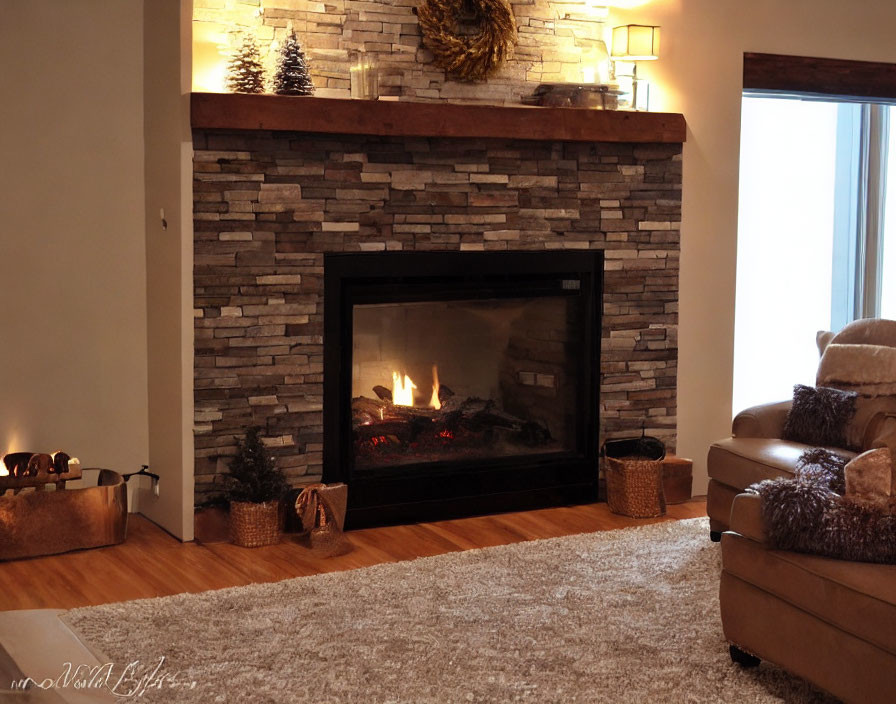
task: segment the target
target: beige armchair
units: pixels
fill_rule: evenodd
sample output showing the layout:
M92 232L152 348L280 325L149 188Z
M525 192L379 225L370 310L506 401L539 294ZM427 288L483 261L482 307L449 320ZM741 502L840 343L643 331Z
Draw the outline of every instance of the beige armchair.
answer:
M843 561L767 548L760 512L761 497L743 493L734 499L730 516L730 530L721 536L723 568L720 587L720 603L723 628L734 662L751 667L763 659L805 679L848 703L872 704L896 701L896 566Z

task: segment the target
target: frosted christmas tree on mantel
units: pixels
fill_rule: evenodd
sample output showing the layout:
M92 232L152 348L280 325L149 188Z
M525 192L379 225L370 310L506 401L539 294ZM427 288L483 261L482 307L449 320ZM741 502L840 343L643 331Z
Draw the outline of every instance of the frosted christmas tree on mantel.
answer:
M294 30L290 29L289 33L282 45L277 65L277 70L273 82L273 89L276 94L286 95L309 96L314 94L314 86L307 65L304 53L297 38Z
M227 86L230 91L238 93L251 93L255 94L264 92L264 72L258 47L254 37L247 33L243 35L241 46L230 60L228 66Z

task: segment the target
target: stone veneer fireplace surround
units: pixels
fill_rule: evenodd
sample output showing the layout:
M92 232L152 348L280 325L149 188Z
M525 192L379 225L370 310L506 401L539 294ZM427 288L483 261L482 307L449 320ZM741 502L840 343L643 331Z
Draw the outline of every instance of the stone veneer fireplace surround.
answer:
M551 109L500 108L247 96L193 95L194 159L195 438L197 502L216 494L236 440L250 424L262 424L272 454L294 484L321 477L323 457L323 258L328 252L603 250L605 257L599 441L639 431L645 418L648 431L675 445L678 274L683 126L682 116Z

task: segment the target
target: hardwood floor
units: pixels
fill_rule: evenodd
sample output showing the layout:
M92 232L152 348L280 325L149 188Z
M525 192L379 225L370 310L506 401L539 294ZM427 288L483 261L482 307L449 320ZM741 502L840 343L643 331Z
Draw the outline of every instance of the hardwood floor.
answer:
M632 519L612 514L604 503L493 515L429 523L358 530L347 533L355 549L346 555L326 559L317 557L298 542L296 536L287 534L279 545L252 549L241 548L229 543L182 543L140 515L130 515L127 540L120 545L59 555L0 563L0 611L21 609L68 608L228 587L342 570L463 550L601 530L607 530L707 515L704 496L682 504L670 505L664 519Z

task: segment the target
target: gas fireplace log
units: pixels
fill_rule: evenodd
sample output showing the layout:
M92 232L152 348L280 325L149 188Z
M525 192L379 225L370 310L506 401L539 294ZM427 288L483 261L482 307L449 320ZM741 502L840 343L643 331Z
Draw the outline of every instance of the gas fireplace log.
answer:
M520 430L526 421L497 409L494 401L471 397L462 402L457 409L466 420L474 425L484 426L501 427L513 430ZM454 404L448 403L449 407L454 408Z
M504 439L529 446L537 446L549 443L552 439L548 428L539 423L518 418L497 409L493 401L472 397L462 401L454 397L449 397L441 409L419 408L395 405L383 400L358 397L352 400L352 416L356 440L365 443L374 442L370 449L379 448L384 450L397 442L404 446L432 437L453 438L459 434L469 442L482 442L497 434ZM460 437L456 437L459 444L466 442Z
M379 399L387 402L392 403L393 399L392 391L386 387L380 385L376 385L372 389ZM439 386L438 396L440 403L444 404L449 398L455 395L453 391L448 387L444 385Z
M420 419L431 421L440 417L441 412L437 410L428 408L415 408L411 407L390 405L384 413L385 417L395 419L417 420Z
M382 421L367 425L358 426L355 430L356 438L362 441L366 441L375 438L388 438L393 437L400 443L405 445L413 441L415 429L411 423L399 421Z
M377 420L382 420L386 408L391 406L392 404L384 401L363 397L357 397L352 399L351 408L354 422L361 422Z
M449 387L439 384L438 397L440 403L445 404L449 398L453 397L455 394Z
M408 421L419 418L431 420L438 417L440 412L434 409L403 406L364 397L358 397L352 400L352 410L353 420L357 422L403 420Z
M395 420L409 420L421 418L436 420L455 414L465 419L477 419L473 422L480 424L503 427L514 430L520 430L527 421L497 409L494 401L471 397L462 401L454 397L449 397L440 409L395 405L386 401L367 398L362 396L352 399L352 408L353 420L359 423Z
M386 401L390 403L393 401L393 396L391 390L381 385L377 385L372 389L379 399Z

